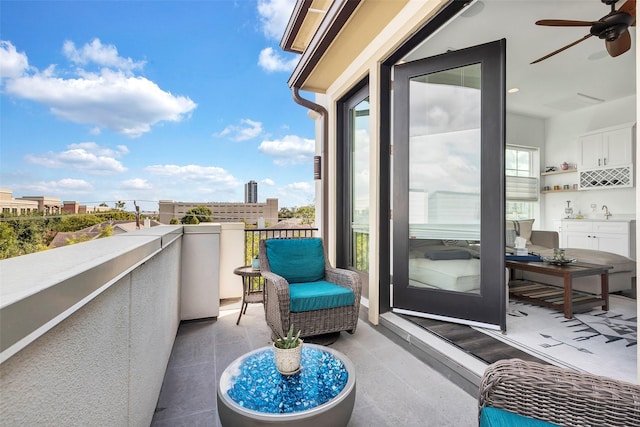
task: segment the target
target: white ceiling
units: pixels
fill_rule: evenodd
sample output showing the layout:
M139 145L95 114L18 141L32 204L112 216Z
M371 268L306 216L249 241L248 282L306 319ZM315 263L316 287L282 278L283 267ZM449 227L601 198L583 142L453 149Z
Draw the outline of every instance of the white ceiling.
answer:
M581 38L589 32L589 27L545 27L535 25L535 21L542 19L561 19L595 21L609 13L610 9L599 0L478 0L408 56L405 60L409 61L505 38L507 42L507 88L517 87L521 90L514 94L507 94L507 111L540 117L549 117L575 109L589 106L579 94L608 101L635 94L636 89L635 62L636 27L629 28L633 45L630 50L614 59L607 54L604 40L592 37L540 63L531 65L530 62ZM626 0L621 0L616 5L617 10Z

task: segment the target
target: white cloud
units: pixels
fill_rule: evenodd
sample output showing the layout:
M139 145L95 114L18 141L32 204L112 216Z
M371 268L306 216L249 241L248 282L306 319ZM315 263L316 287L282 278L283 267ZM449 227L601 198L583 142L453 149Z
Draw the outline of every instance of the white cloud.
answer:
M240 185L239 181L231 174L223 168L211 166L187 165L183 166L175 165L152 165L145 168L145 171L153 175L171 178L173 181L190 182L194 182L202 184L216 184L218 183L231 186L235 186Z
M100 146L94 142L83 142L76 144L69 144L68 147L71 150L83 150L94 154L98 156L120 158L124 154L129 154L129 148L123 145L118 145L116 150Z
M65 41L63 45L63 52L68 59L77 64L82 65L86 65L92 63L102 66L130 71L137 69L141 69L145 66L145 61L136 62L129 58L119 57L117 49L114 45L103 45L100 40L96 38L90 43L85 44L81 49L77 49L74 43L69 40Z
M127 168L123 166L121 162L116 159L128 153L128 148L122 145L117 147L117 150L101 147L97 144L93 142L85 142L77 144L70 144L65 151L59 152L54 152L50 151L39 155L29 154L24 157L27 162L48 168L61 169L79 170L85 173L95 175L111 175L125 172Z
M0 41L0 79L9 78L16 78L22 76L27 70L29 66L27 57L25 53L17 51L14 45L8 41Z
M117 145L117 149L119 153L124 154L128 154L129 152L129 150L127 146L123 145Z
M24 192L30 192L34 194L55 194L60 192L82 194L93 192L94 190L93 186L87 181L80 179L65 178L57 181L44 181L34 182L24 185L18 187Z
M315 196L315 186L313 182L294 182L279 189L278 193L280 199L286 199L288 204L287 205L291 207L296 206L304 206L313 203Z
M104 46L96 39L79 50L69 41L65 42L65 51L72 61L81 65L92 63L104 67L98 72L90 72L81 68L75 69L76 77L59 77L54 66L28 74L15 75L6 81L5 91L14 96L35 101L48 106L52 114L63 120L96 126L89 131L95 135L103 128L132 137L137 137L151 130L151 126L163 121L181 121L196 108L197 104L187 97L174 95L161 89L157 84L141 76L132 76L132 71L142 67L143 62L136 62L128 58L119 57L114 46ZM3 44L3 51L7 50Z
M293 71L299 59L297 55L292 58L287 60L283 56L279 55L275 52L273 48L268 47L263 49L260 53L258 63L263 69L269 72L280 71Z
M263 133L262 123L248 119L241 119L240 121L241 125L230 125L220 132L212 135L215 137L229 137L229 139L236 141L243 141L255 138Z
M266 178L262 180L261 183L268 186L274 186L276 182L269 178Z
M258 11L263 33L269 39L280 41L284 34L289 19L292 13L295 4L295 0L258 0ZM278 53L271 47L266 47L259 53L258 65L267 72L288 71L292 71L295 67L298 61L298 55L294 55L290 59Z
M259 13L263 31L266 37L277 40L279 40L283 35L292 12L296 0L258 0L258 13Z
M311 163L315 152L315 144L314 140L306 139L293 135L288 135L279 140L264 141L259 145L259 150L263 153L274 158L274 163L281 166L293 164Z
M138 178L127 180L121 182L120 188L126 190L150 190L154 187L146 179Z

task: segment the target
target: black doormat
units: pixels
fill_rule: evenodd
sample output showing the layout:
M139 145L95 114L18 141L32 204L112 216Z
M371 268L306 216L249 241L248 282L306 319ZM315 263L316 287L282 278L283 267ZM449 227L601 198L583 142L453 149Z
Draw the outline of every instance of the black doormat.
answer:
M401 316L431 333L445 340L471 355L489 364L493 363L500 360L518 358L523 360L532 361L544 364L548 364L547 362L478 331L469 326L465 325L407 315L401 315Z

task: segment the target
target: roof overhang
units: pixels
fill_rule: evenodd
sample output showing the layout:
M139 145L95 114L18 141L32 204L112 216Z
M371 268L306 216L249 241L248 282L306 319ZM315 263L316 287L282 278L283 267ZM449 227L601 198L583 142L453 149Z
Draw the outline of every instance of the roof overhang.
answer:
M284 51L303 53L288 82L289 86L316 93L325 93L327 89L337 78L405 6L409 0L382 1L378 0L305 0L297 2L281 44Z
M284 51L302 54L309 44L311 39L325 16L333 0L300 0L295 3L295 6L280 44L280 46Z

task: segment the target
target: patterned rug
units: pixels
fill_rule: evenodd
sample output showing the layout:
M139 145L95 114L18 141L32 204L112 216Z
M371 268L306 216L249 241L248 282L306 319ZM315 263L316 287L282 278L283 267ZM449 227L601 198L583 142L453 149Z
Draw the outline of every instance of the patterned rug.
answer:
M607 312L597 309L581 314L575 314L573 319L565 319L562 313L521 301L511 300L507 314L507 333L480 328L475 329L529 353L552 364L605 376L630 382L637 383L637 321L636 300L612 294L610 298L610 310Z

